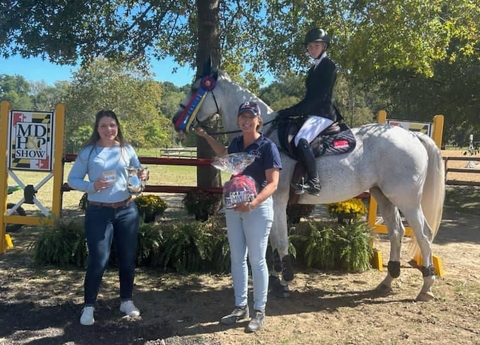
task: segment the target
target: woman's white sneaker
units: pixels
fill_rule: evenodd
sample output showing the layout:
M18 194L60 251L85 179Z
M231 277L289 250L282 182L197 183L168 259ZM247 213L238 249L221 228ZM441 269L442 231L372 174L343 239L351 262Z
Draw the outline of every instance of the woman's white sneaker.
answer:
M138 316L140 315L140 312L138 308L134 305L133 301L129 300L127 301L125 301L121 302L120 309L120 311L131 317Z
M80 319L80 323L83 325L87 326L95 324L94 323L94 307L90 306L87 306L83 308L82 314Z

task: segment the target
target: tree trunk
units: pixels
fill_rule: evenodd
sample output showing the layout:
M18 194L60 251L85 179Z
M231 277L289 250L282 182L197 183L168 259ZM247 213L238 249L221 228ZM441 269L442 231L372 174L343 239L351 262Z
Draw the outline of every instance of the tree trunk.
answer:
M197 76L201 75L205 61L211 56L212 66L214 69L218 69L220 65L220 40L219 35L220 31L219 18L219 0L196 0L196 4L198 12L198 43L196 59L197 72ZM220 172L213 167L197 167L197 185L201 187L216 187L221 186L220 176ZM215 156L213 151L204 138L197 137L197 158L212 158Z

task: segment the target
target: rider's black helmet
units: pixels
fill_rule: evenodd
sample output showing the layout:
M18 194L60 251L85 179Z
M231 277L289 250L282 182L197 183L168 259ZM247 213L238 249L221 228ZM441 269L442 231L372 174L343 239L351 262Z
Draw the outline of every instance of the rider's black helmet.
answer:
M327 47L328 47L330 43L330 39L328 35L325 30L318 28L314 28L307 32L307 33L305 37L304 45L307 47L308 43L315 42L325 42L326 46Z

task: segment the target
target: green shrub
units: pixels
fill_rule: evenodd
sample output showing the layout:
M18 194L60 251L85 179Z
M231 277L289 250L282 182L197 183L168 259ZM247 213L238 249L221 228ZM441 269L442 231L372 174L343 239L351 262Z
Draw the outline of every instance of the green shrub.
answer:
M46 265L52 264L64 266L67 265L73 265L79 267L85 267L87 262L87 249L84 237L83 221L79 219L67 219L64 218L55 220L53 225L41 225L42 231L38 238L30 244L29 249L33 254L35 264Z
M322 229L315 228L312 224L312 229L309 237L308 238L308 244L305 250L305 256L306 262L309 267L320 267L326 269L333 269L335 266L335 242L334 231L332 227L326 227Z
M183 200L183 203L188 213L195 216L195 220L206 221L211 216L215 214L219 211L221 204L222 197L218 194L216 194L201 190L191 190L187 192Z
M208 265L207 269L213 270L213 272L219 273L223 273L230 272L230 249L228 241L226 226L224 217L217 217L213 216L215 217L210 217L208 221L205 225L208 232L212 233L212 236L210 245L212 246L211 253L211 261Z
M352 223L340 226L337 229L337 246L338 254L343 269L355 272L362 272L370 268L370 264L373 254L372 242L373 238L367 223L363 222L352 222Z
M221 273L230 271L230 254L224 221L221 217L212 217L208 222L195 222L141 223L139 230L137 248L137 266L161 267L165 270L172 270L178 272L208 271ZM86 242L84 236L83 221L79 219L59 219L52 225L43 225L41 234L29 247L33 255L35 263L41 265L74 265L78 267L86 267L88 259ZM113 243L109 263L116 266L115 248Z
M137 265L140 266L153 266L151 267L161 266L161 253L163 246L163 233L160 226L159 226L154 223L141 223L139 229L137 245Z
M341 269L354 272L361 272L367 270L370 266L370 262L373 255L372 240L372 235L368 225L364 222L353 221L351 224L337 224L325 222L306 222L299 224L296 229L295 233L289 236L289 240L295 247L298 253L303 253L302 256L297 255L297 263L306 265L308 267L323 269Z
M230 254L224 217L211 217L208 221L146 223L140 224L137 248L137 265L161 267L166 271L185 272L211 272L222 273L230 271ZM364 271L370 267L370 261L373 254L371 233L367 223L354 221L350 224L341 225L330 222L303 222L297 225L294 232L289 237L289 251L296 263L319 269L340 269L356 272ZM36 264L73 265L85 268L87 261L87 250L84 238L83 223L80 219L61 219L55 221L53 225L42 225L42 233L30 246ZM111 264L115 264L114 249L112 247Z
M215 252L220 252L220 256L224 254L223 248L217 249L218 245L224 246L223 240L219 240L220 230L211 227L211 223L203 222L182 222L180 223L172 223L169 227L164 229L164 247L162 253L162 259L165 271L169 267L173 268L178 272L184 272L201 271L211 269L212 264Z
M161 197L154 195L148 195L142 194L134 199L135 202L140 215L144 220L145 223L153 222L156 216L163 217L164 212L167 208L167 204Z

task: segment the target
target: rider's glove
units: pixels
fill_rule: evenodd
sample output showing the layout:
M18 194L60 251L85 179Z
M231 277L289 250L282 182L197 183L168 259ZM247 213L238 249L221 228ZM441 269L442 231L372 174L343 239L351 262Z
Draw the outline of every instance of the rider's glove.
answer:
M278 112L277 118L280 120L286 120L292 115L289 111L288 109L283 109L279 111Z

